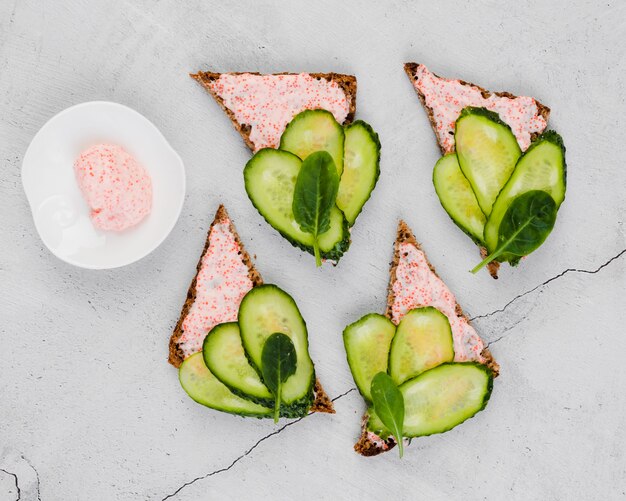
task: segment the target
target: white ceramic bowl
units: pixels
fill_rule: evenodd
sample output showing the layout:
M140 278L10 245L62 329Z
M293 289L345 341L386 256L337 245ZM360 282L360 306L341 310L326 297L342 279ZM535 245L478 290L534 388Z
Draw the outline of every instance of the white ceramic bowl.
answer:
M160 245L172 230L181 212L185 194L185 174L183 162L154 124L133 109L116 103L95 101L83 103L66 109L53 117L40 129L31 142L24 156L22 167L22 180L37 230L44 243L55 256L71 264L85 268L100 269L120 267L134 262L147 255ZM89 218L89 209L78 187L73 168L74 161L85 148L98 143L111 143L120 145L140 162L152 177L153 201L151 213L139 224L122 232L107 232L96 229Z

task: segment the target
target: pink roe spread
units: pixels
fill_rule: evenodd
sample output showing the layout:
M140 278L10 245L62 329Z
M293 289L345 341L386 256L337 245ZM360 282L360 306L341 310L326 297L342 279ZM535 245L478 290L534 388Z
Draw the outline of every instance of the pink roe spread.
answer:
M455 361L484 361L481 355L483 348L483 342L466 318L456 314L456 301L455 297L445 284L430 268L423 252L410 243L402 243L399 248L400 257L396 272L396 279L393 285L394 302L392 306L392 321L397 325L405 314L410 310L422 306L433 306L442 312L449 320L453 336L455 356Z
M469 106L486 108L499 114L500 118L511 127L513 133L516 137L521 149L524 151L530 146L532 134L542 132L547 126L546 120L540 115L537 103L532 97L502 97L492 94L486 99L479 89L470 85L466 85L457 80L452 80L438 77L432 73L423 65L418 65L415 72L413 84L417 91L422 94L427 107L431 109L436 126L436 134L446 153L454 151L454 132L455 123L462 109Z
M138 224L150 213L152 204L152 181L146 169L132 156L120 146L109 144L97 144L83 151L74 163L74 170L79 187L91 211L90 216L94 226L99 229L107 231L122 231Z
M239 306L243 298L253 287L253 283L249 277L248 268L241 258L239 244L230 229L230 221L226 220L213 225L210 231L208 248L201 260L200 270L197 275L195 299L182 325L182 333L179 339L179 346L185 358L201 350L205 336L215 325L226 322L237 321Z
M335 82L322 78L318 79L306 73L281 75L258 75L246 73L242 74L223 74L211 84L212 91L223 100L223 104L231 111L238 123L250 125L250 141L255 145L255 152L266 147L275 148L279 147L280 137L286 126L296 114L308 109L325 109L333 114L338 123L343 123L349 112L349 101L343 89Z

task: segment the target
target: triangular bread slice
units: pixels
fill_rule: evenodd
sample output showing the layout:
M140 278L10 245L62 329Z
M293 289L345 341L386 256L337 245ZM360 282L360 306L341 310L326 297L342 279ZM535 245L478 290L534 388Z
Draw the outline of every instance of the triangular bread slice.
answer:
M462 109L468 106L484 107L497 113L511 128L517 139L521 149L525 151L533 140L545 130L551 109L532 97L516 96L507 92L495 92L489 91L475 84L458 79L447 79L430 72L425 65L416 63L405 63L404 68L426 112L440 148L443 154L455 151L454 134L455 123ZM500 263L493 261L486 266L493 279L497 279ZM484 259L488 254L485 248L480 248L481 255Z
M178 321L169 342L169 363L178 368L184 359L201 350L205 335L217 324L237 320L238 309L242 299L249 290L263 283L262 277L256 269L239 236L224 206L220 205L209 229L205 245L196 269L196 274L191 283ZM311 410L317 412L334 413L333 405L317 379L314 386L315 398ZM236 283L233 291L232 283Z
M499 371L498 365L472 326L452 293L438 275L410 229L404 221L399 221L390 272L390 277L385 315L396 325L409 310L421 306L434 306L449 318L453 333L455 352L455 361L475 361L485 364L497 375ZM385 441L367 430L367 412L362 419L362 435L354 447L355 451L365 456L374 456L393 448L396 444L392 437ZM433 294L437 290L442 293Z
M198 72L189 75L199 82L216 100L228 116L248 147L254 152L266 147L278 148L280 137L286 126L296 114L307 109L325 109L332 112L338 122L344 125L353 121L356 108L357 81L355 76L333 73L279 73L275 74Z
M461 110L467 106L484 107L499 114L501 119L509 125L515 135L522 150L526 150L533 139L545 130L551 109L531 97L514 95L508 92L495 92L489 91L475 84L458 79L447 79L430 72L425 65L416 63L405 63L404 68L427 114L441 150L443 154L454 151L454 127Z

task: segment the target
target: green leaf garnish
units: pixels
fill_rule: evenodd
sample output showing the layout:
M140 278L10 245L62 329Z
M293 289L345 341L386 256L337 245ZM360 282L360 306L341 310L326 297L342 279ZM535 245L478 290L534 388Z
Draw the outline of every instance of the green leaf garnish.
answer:
M498 232L498 247L470 272L475 273L487 264L506 252L519 257L526 256L538 248L545 240L552 230L555 223L557 212L557 206L555 201L548 193L538 190L533 190L516 197L512 202L502 220Z
M261 359L262 370L262 374L264 382L275 398L274 415L274 422L278 423L283 383L292 375L296 372L297 362L297 358L295 348L289 336L282 333L275 333L267 338L263 347Z
M390 430L398 445L400 458L403 456L403 431L405 409L404 404L404 399L402 394L390 376L384 372L379 372L373 377L371 385L371 395L375 412L383 424Z
M318 237L330 228L330 212L336 201L339 183L339 179L334 161L329 153L325 151L318 151L308 156L303 162L296 181L292 208L295 219L302 231L313 234L313 244L316 262L316 266L321 266L321 260Z

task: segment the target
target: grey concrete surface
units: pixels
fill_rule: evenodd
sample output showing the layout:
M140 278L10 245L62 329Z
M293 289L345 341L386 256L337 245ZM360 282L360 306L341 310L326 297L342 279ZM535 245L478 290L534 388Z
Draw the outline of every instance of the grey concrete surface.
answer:
M623 139L626 128L626 3L615 1L497 1L276 2L1 0L0 11L0 289L0 500L4 500L393 499L538 499L617 499L626 497L626 301L626 199ZM223 71L338 71L358 76L358 116L377 128L384 148L380 183L353 230L353 246L337 268L314 269L312 258L293 249L264 223L244 193L241 171L250 154L219 108L186 73L200 69ZM169 238L151 256L123 269L96 272L78 269L57 260L43 246L36 233L20 181L21 159L30 140L48 118L70 105L99 98L129 105L153 120L186 162L189 189L181 218ZM401 461L395 453L368 460L353 453L363 406L347 368L340 335L344 326L368 311L382 311L396 221L405 218L493 351L502 368L487 410L445 435L415 440ZM451 223L439 205L431 183L431 170L438 156L434 136L401 65L407 61L424 62L440 75L464 77L488 88L535 96L553 109L550 125L561 133L567 146L568 192L554 231L545 245L516 269L504 268L499 281L466 272L478 260L474 245ZM211 218L218 204L224 201L266 281L276 283L293 293L309 325L311 350L320 377L337 406L336 416L315 415L293 423L246 420L204 409L186 397L166 359L168 338L176 321Z

